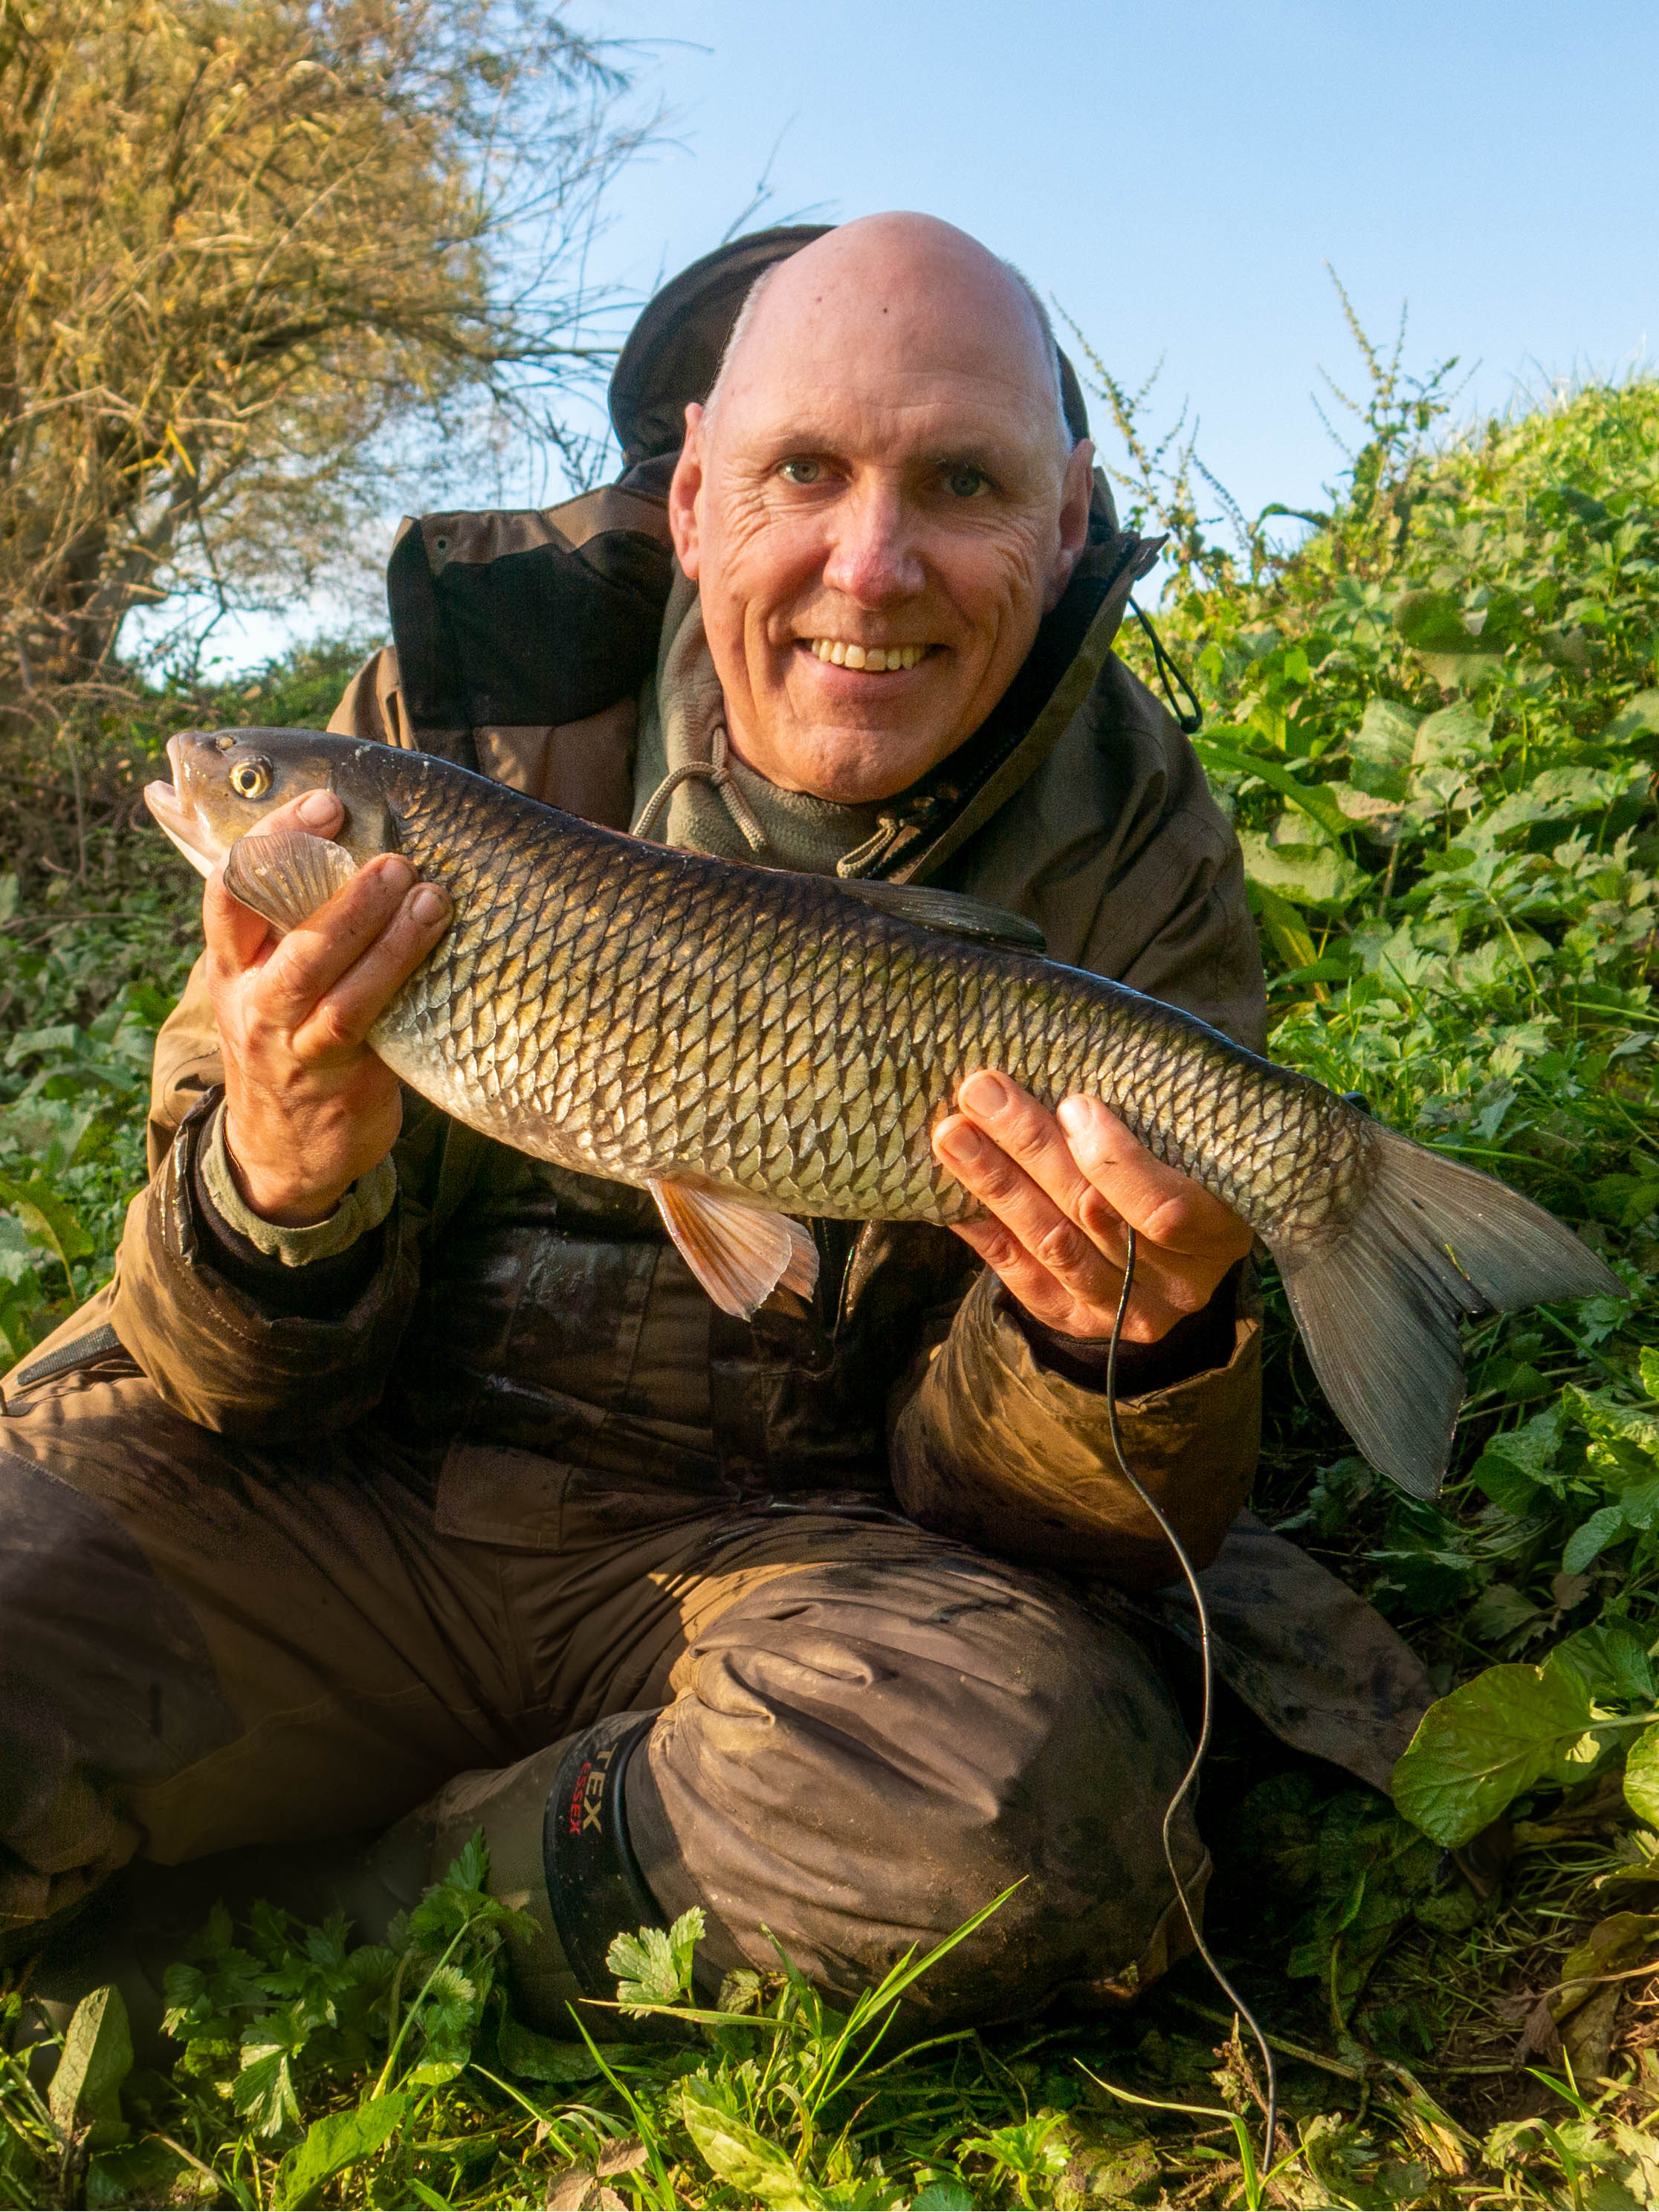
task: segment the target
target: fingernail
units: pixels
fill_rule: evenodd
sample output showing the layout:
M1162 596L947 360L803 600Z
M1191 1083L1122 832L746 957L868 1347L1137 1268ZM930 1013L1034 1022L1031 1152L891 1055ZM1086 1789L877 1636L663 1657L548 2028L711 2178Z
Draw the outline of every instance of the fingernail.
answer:
M447 919L450 912L449 901L442 890L434 885L422 884L411 895L410 908L412 917L422 927L434 927Z
M937 1149L948 1157L964 1163L970 1161L981 1149L981 1140L970 1124L958 1118L953 1118L940 1124L935 1133L934 1141Z
M1006 1112L1012 1102L1012 1089L1000 1077L992 1073L981 1071L970 1075L961 1087L958 1096L959 1103L972 1111L990 1117Z
M1056 1117L1063 1131L1069 1138L1080 1139L1093 1133L1096 1123L1096 1107L1094 1100L1081 1097L1072 1097L1062 1101L1056 1109Z
M340 804L331 793L319 790L307 793L299 802L297 811L300 819L315 828L325 827L336 823L340 812Z

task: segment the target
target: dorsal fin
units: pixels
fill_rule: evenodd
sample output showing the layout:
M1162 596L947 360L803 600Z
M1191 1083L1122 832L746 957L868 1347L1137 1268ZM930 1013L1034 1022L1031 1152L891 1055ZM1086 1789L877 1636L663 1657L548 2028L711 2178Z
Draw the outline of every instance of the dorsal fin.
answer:
M902 884L856 878L836 878L837 889L899 919L943 934L1041 957L1046 954L1046 939L1036 923L971 896L929 886Z
M304 832L289 830L244 835L232 847L224 864L223 881L229 893L283 934L298 927L355 876L358 866L343 846Z

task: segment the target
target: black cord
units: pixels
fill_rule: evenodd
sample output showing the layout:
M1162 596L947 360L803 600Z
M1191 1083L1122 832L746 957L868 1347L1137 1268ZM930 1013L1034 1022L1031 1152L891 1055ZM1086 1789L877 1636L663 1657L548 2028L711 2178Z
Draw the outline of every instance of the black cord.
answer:
M1210 1624L1206 1605L1190 1559L1168 1518L1130 1467L1123 1446L1118 1415L1116 1382L1118 1352L1133 1281L1137 1254L1137 1232L1126 1225L1127 1244L1123 1282L1108 1348L1105 1389L1110 1441L1121 1474L1154 1520L1178 1561L1196 1610L1201 1673L1200 1726L1192 1759L1165 1812L1162 1836L1164 1856L1198 1954L1238 2016L1246 2023L1261 2054L1266 2087L1266 2151L1263 2176L1273 2167L1277 2122L1278 2084L1273 2058L1262 2028L1208 1949L1176 1860L1170 1834L1177 1813L1194 1787L1208 1749L1212 1730L1213 1681Z
M1152 647L1156 670L1171 711L1182 732L1190 738L1202 731L1204 718L1202 706L1185 674L1168 651L1146 614L1132 597L1127 602ZM1188 704L1183 710L1175 695L1176 684L1184 695Z

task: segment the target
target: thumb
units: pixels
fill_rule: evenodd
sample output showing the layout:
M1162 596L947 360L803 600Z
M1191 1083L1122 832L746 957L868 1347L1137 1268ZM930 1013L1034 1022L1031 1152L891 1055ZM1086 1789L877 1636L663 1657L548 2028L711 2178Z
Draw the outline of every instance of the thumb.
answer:
M236 899L224 886L222 866L215 868L207 879L204 891L203 928L210 968L222 975L239 974L258 963L261 951L274 941L267 921Z

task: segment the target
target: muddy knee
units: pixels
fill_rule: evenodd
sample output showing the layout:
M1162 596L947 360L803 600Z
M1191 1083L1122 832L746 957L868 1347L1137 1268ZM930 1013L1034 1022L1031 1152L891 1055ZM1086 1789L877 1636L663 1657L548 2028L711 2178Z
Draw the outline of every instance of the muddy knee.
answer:
M771 1929L817 1982L845 1993L874 1980L908 1949L938 1942L1003 1890L1019 1885L988 1923L936 1968L918 1994L933 2015L987 2019L1034 2008L1065 1988L1134 1980L1174 1895L1159 1838L1164 1810L1185 1767L1188 1747L1170 1693L1137 1643L1084 1611L1057 1583L963 1553L918 1545L915 1555L878 1566L822 1565L766 1583L720 1618L675 1670L679 1695L658 1723L629 1793L634 1847L665 1911L703 1905L720 1964L767 1964ZM1183 1820L1176 1838L1183 1874L1203 1862L1194 1830Z

